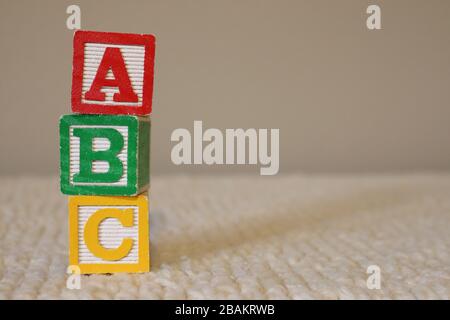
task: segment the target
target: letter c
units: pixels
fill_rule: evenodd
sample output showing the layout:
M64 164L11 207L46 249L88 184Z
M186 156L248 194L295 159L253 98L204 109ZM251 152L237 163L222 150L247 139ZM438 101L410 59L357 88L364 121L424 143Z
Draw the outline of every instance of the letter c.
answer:
M90 217L86 223L84 230L84 240L87 247L93 255L104 260L114 261L119 260L126 256L132 248L133 243L133 239L127 238L123 239L121 244L118 248L112 249L107 249L100 244L99 237L99 227L102 221L108 218L114 218L120 221L124 227L133 227L133 209L104 208L97 211Z

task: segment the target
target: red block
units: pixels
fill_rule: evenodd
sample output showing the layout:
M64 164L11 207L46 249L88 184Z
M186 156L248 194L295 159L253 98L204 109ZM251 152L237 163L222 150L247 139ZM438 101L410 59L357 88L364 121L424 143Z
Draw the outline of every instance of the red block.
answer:
M76 113L97 114L119 114L146 115L151 114L153 88L155 39L153 35L146 35L85 31L76 31L74 37L73 73L72 82L72 111Z

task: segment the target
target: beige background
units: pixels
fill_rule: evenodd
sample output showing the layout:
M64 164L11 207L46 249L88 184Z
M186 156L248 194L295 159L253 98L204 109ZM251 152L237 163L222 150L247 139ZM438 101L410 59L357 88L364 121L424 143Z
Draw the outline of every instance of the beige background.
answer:
M152 174L175 172L233 173L244 171L259 174L257 167L225 166L176 167L170 161L170 134L176 127L192 128L193 120L203 120L206 127L230 128L280 128L280 145L281 172L302 171L338 172L450 170L450 1L438 1L236 1L0 1L0 108L0 175L58 173L58 117L70 112L72 33L66 26L66 7L70 4L80 4L82 12L82 29L155 34L157 38L155 86L152 138ZM382 6L382 31L370 31L365 28L366 8L370 3Z

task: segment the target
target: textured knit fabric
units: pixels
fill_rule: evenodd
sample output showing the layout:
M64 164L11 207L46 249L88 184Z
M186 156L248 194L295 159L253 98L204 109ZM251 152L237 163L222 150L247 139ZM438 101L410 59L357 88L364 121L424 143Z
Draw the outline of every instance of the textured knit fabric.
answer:
M356 176L281 175L275 177L241 176L230 177L182 176L153 177L150 195L151 272L146 274L126 274L81 276L81 290L66 289L68 257L68 220L67 197L60 193L57 178L0 178L0 299L79 299L186 299L400 299L431 298L448 299L450 295L450 175L436 175ZM375 264L381 269L381 289L368 290L366 268Z

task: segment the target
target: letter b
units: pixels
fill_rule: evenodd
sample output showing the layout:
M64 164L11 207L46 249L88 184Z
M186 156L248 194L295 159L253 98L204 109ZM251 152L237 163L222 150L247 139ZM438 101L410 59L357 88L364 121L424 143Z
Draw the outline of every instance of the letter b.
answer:
M73 131L73 135L79 138L80 162L79 169L80 167L79 173L75 174L73 178L73 182L88 182L92 181L103 182L117 182L123 174L123 167L122 163L117 156L124 146L124 140L121 134L116 129L110 128L75 128ZM108 150L94 150L94 138L106 138L109 142L110 145ZM108 163L109 167L107 172L94 172L93 167L94 161L104 161Z

